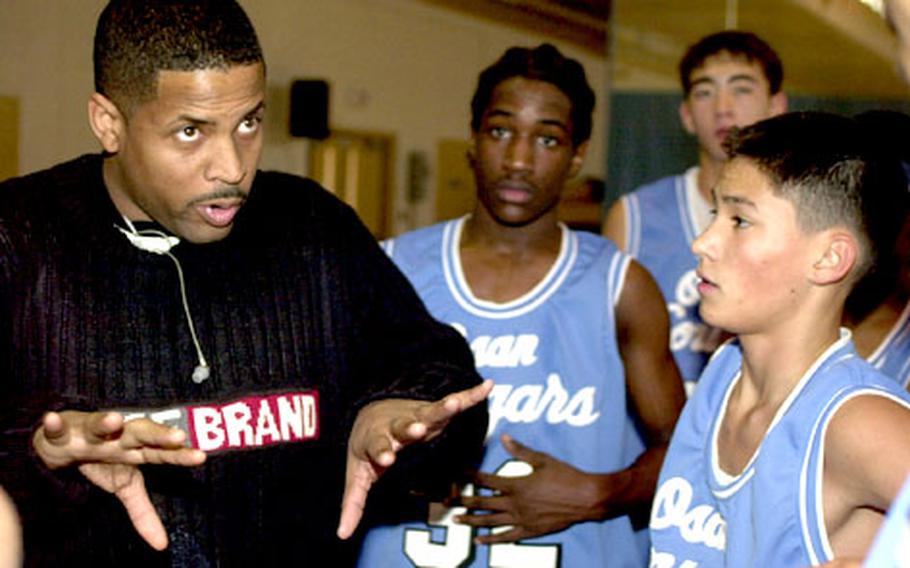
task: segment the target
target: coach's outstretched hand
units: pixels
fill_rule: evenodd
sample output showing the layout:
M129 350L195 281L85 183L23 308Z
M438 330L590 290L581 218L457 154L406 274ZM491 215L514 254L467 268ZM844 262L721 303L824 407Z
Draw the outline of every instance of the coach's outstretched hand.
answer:
M162 550L168 545L167 534L145 488L143 476L137 465L144 464L169 464L181 466L195 466L205 462L205 452L183 446L186 436L183 431L142 419L125 422L123 416L116 412L89 412L65 411L47 413L33 438L33 444L37 454L48 468L53 469L76 465L84 476L97 486L115 495L122 502L138 534L155 549Z
M430 402L406 399L389 399L372 402L358 413L348 443L345 486L337 535L344 540L353 534L362 516L368 493L372 485L395 461L397 452L407 445L431 440L442 432L454 416L485 400L492 388L493 382L488 380L472 388L451 394L438 401Z

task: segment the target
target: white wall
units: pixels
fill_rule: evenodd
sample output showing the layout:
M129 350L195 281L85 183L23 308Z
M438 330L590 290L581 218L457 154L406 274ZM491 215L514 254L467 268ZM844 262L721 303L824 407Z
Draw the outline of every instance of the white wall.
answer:
M241 0L258 30L267 61L269 90L266 148L261 166L304 174L306 142L287 135L288 97L291 81L300 78L322 78L331 84L330 118L332 127L387 132L396 136L396 232L432 221L436 142L441 138L467 137L469 122L469 104L478 73L511 45L534 45L548 39L411 0ZM92 90L91 44L95 20L105 0L0 0L0 94L20 96L21 108L20 172L34 171L80 153L94 151L98 148L85 121L86 100ZM606 59L556 41L563 52L582 61L598 97L591 145L584 173L604 177L604 168ZM423 151L429 160L428 195L418 203L409 204L405 198L406 156L411 151Z

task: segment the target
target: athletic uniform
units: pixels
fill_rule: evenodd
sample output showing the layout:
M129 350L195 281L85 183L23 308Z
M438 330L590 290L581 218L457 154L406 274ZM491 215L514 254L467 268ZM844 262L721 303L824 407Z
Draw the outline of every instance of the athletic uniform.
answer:
M646 185L622 197L626 218L626 250L650 272L658 284L667 303L671 326L670 347L690 394L704 366L718 343L720 333L703 322L698 312L699 298L696 273L697 259L691 250L692 243L699 233L697 218L697 168L692 168L682 175L667 177Z
M898 320L880 345L867 359L876 369L898 381L898 383L906 389L910 384L910 301L905 306Z
M527 465L517 461L502 447L499 436L504 433L527 445L588 472L611 472L629 467L645 448L627 411L624 371L615 333L614 308L620 294L630 259L605 238L561 227L562 240L558 258L542 281L523 297L501 304L475 298L468 286L459 260L460 236L466 217L409 233L385 244L388 252L408 277L434 317L459 329L471 345L480 375L494 379L495 387L489 399L490 425L482 471L504 475L526 475ZM647 556L645 531L634 532L627 516L603 522L579 523L561 532L511 544L473 546L471 538L488 530L451 523L451 515L428 524L419 523L375 528L367 535L359 564L367 568L401 566L496 566L507 567L644 566Z
M723 473L718 464L717 433L731 392L741 374L742 354L738 342L732 341L720 348L704 371L699 386L680 417L661 472L650 524L652 543L651 568L709 566L811 566L834 559L821 508L824 436L829 422L841 405L855 396L869 394L890 398L910 408L910 395L856 354L849 331L842 330L840 338L809 368L777 412L762 442L740 475Z

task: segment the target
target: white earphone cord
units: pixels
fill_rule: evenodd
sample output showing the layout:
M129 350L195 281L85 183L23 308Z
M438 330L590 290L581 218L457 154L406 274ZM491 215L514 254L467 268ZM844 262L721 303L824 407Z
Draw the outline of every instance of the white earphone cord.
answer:
M180 241L176 238L156 230L150 230L138 231L126 216L122 217L129 228L129 232L116 225L117 229L124 233L132 244L141 250L154 253L167 255L175 264L177 272L182 304L190 333L197 355L199 364L194 368L192 379L194 383L199 384L208 379L210 375L210 369L204 357L198 338L189 306L186 291L184 277L180 261L168 250ZM164 242L158 242L154 247L142 241L143 237L157 240L162 238Z

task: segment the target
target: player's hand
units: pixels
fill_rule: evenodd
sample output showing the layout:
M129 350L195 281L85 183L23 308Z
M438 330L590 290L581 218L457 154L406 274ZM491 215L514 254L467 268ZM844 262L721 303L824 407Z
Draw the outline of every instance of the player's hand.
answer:
M169 464L181 466L195 466L204 462L206 456L202 451L184 447L185 435L183 431L142 419L125 422L121 414L114 412L87 412L65 411L60 413L50 412L44 416L42 424L33 437L33 444L37 454L49 469L55 469L75 465L84 476L97 486L115 495L124 506L138 534L155 549L164 550L168 543L165 529L149 498L139 464Z
M535 451L519 443L507 435L502 435L501 440L506 450L514 457L529 464L534 470L529 475L518 477L506 477L479 472L475 474L475 485L494 490L496 494L492 496L459 496L449 504L462 506L484 513L459 515L455 518L456 522L476 527L493 527L508 526L504 531L476 537L475 542L482 544L513 542L560 531L578 522L593 520L592 506L597 494L598 476L586 473L545 453Z
M348 443L345 485L340 522L337 531L338 537L345 539L352 535L362 516L368 493L372 485L395 461L397 453L406 446L418 442L426 442L438 436L455 416L485 400L492 388L492 381L487 380L475 387L454 393L434 402L405 399L389 399L372 402L358 412Z

